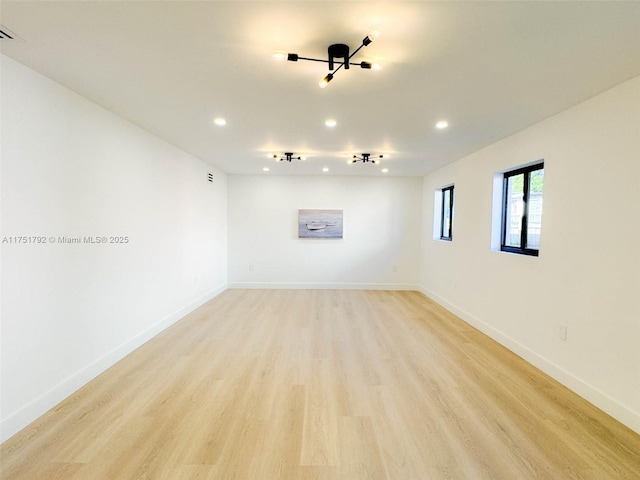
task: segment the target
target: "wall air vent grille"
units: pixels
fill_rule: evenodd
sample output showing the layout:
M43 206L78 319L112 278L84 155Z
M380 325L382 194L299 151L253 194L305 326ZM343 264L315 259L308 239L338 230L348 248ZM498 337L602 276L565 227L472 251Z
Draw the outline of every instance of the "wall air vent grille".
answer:
M0 40L23 40L10 30L2 25L0 25Z
M208 182L212 183L214 182L214 178L212 173L209 172L207 175Z

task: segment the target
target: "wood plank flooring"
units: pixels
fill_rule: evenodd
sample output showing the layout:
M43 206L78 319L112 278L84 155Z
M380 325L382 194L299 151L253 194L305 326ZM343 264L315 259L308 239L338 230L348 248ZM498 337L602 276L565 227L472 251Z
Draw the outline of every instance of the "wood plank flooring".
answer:
M417 292L313 290L228 290L144 345L0 447L0 479L54 480L157 479L345 480L536 479L640 479L640 437Z

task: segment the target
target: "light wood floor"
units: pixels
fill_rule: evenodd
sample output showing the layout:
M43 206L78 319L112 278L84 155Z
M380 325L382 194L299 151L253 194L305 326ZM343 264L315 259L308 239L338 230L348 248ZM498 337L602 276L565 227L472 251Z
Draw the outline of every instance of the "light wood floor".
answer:
M640 479L640 437L416 292L228 290L143 346L1 446L2 479L54 480L157 479L345 480L534 479Z

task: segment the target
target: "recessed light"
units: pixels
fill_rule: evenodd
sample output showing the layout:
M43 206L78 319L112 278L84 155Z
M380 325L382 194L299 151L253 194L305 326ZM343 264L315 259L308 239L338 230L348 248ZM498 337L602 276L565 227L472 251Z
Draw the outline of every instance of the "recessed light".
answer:
M265 167L264 166L263 171L267 172L271 170L267 167Z
M337 125L337 121L334 119L328 119L325 121L325 125L328 127L332 128L336 126Z
M389 171L388 168L384 168L380 171L383 173L387 173Z
M448 122L444 120L442 120L436 123L436 128L440 129L444 129L448 127Z
M329 168L325 167L321 170L324 172L328 172L329 170Z
M218 117L214 119L214 123L219 126L223 126L226 125L226 121L224 118Z

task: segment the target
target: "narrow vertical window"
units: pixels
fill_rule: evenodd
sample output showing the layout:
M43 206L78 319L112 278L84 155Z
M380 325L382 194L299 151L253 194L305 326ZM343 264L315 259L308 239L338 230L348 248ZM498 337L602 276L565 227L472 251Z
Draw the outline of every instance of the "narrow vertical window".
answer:
M446 187L441 190L442 197L440 231L440 239L451 241L452 239L452 223L453 213L454 191L454 185Z
M539 252L542 209L542 196L544 173L544 163L529 166L510 171L504 173L503 182L502 240L500 250L515 253L537 256Z

